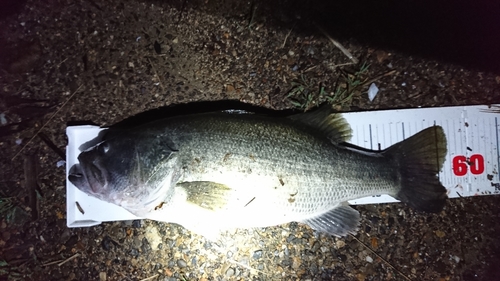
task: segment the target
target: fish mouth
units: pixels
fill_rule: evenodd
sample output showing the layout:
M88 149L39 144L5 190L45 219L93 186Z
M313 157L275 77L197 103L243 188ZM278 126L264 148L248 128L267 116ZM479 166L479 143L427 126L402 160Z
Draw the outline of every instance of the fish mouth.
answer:
M105 192L107 185L107 180L104 171L97 165L90 163L85 165L80 164L76 164L71 167L69 173L68 177L69 181L79 189L84 192L88 194L97 196L101 195Z

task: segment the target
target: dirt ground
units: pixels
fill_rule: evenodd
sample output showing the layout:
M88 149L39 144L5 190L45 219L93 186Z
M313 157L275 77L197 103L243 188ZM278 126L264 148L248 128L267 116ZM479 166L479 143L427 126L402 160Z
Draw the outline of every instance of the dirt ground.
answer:
M324 102L332 102L340 111L349 111L500 103L500 36L499 5L479 1L474 6L458 1L451 7L436 1L401 2L387 1L226 1L222 0L182 1L77 0L21 1L3 0L0 4L0 190L1 194L0 279L11 280L499 280L500 197L496 196L451 199L441 213L433 215L418 213L402 204L388 204L357 206L362 216L361 230L354 236L336 238L319 235L303 225L295 223L274 227L228 233L215 244L176 225L147 221L113 222L87 228L66 228L65 167L62 162L67 141L65 131L67 124L90 123L106 126L143 112L166 106L201 101L234 101L277 110L289 109L306 110ZM381 90L371 103L367 96L368 86L373 82ZM328 38L333 39L351 54L346 54Z

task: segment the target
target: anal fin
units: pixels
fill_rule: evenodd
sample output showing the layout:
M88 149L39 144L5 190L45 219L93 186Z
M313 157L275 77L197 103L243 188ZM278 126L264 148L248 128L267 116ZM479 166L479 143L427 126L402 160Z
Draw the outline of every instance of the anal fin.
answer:
M350 234L354 234L357 232L360 221L360 217L359 212L351 207L345 203L320 215L316 217L304 220L303 223L308 225L315 230L329 234L339 237L347 236L345 235Z

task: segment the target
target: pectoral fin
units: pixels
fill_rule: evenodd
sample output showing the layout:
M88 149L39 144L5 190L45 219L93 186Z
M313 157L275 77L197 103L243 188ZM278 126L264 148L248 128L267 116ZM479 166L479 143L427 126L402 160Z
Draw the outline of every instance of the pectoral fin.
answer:
M230 197L232 189L226 185L218 183L205 181L196 181L194 182L186 182L178 183L176 187L182 188L187 195L186 199L188 202L209 210L216 211L224 208L228 204Z
M319 231L339 237L344 236L348 234L356 234L360 220L360 216L358 211L354 209L345 203L331 210L316 217L302 221L307 224L312 228Z

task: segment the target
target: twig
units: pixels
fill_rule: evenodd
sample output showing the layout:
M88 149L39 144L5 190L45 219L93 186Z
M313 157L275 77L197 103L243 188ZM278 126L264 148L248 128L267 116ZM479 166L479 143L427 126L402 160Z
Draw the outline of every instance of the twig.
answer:
M165 90L162 83L160 76L158 74L154 65L150 59L149 57L148 60L155 74L158 78L158 81L160 86L162 90L162 93L165 93Z
M354 239L365 247L372 253L376 256L383 261L391 268L404 278L405 280L412 281L411 279L400 271L394 266L387 261L387 260L382 257L368 246L353 235L352 234L348 234Z
M155 274L155 275L139 280L141 281L145 281L150 280L159 276L159 274Z
M256 272L261 273L264 275L269 275L264 272L253 268L249 266L232 259L227 259L227 258L225 259L231 263L235 264L251 271L255 271ZM216 250L218 252L221 254L225 255L221 248L217 245L215 243L213 246Z
M354 64L353 62L349 62L349 63L336 64L332 66L328 66L333 70L337 67L345 66Z
M48 120L24 145L12 158L11 161L15 159L27 146L38 134L42 130L44 129L46 125L50 123L50 122L60 111L73 97L79 90L82 86L81 84L71 95L61 106Z
M310 67L305 70L304 69L304 73L306 73L312 70L313 70L319 66L317 65Z
M77 252L76 254L65 260L59 263L58 262L58 266L61 266L66 263L80 256L79 252L78 254Z
M41 265L43 266L47 266L55 264L59 264L57 265L60 266L67 262L80 256L79 252L78 254L77 252L76 254L65 260L60 260L49 262Z
M46 136L43 132L39 132L38 135L46 145L50 148L57 154L61 157L62 161L66 159L66 157L65 153L50 140L48 136Z
M337 47L339 49L355 64L356 64L359 62L357 58L356 58L344 47L336 40L331 37L322 27L317 24L315 24L318 29Z
M372 83L386 76L392 75L393 74L397 72L396 70L392 70L377 76L373 78L362 83L360 86L363 87Z
M39 206L36 193L37 185L37 166L36 157L33 155L29 155L25 157L24 165L25 187L29 195L29 205L31 209L32 220L35 221L39 218Z
M251 271L256 271L254 272L262 273L264 275L268 275L265 272L252 268L249 266L232 259L227 259L229 262L237 265L247 269Z
M252 14L249 22L248 29L251 30L251 28L254 23L253 21L258 7L257 4L254 4L252 8L253 12L252 10Z
M294 23L294 25L290 30L285 37L284 41L281 48L284 48L287 40L291 33L295 25Z

